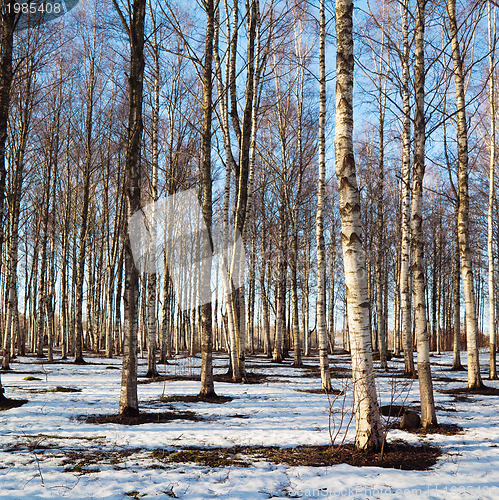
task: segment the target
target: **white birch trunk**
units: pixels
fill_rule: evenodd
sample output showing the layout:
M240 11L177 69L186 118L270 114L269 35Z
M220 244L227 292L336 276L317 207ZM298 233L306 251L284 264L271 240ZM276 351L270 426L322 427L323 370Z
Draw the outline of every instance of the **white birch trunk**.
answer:
M134 0L130 10L130 26L126 25L125 19L116 1L112 0L128 34L130 47L129 106L128 139L125 168L126 174L126 197L127 203L125 225L124 258L124 316L123 361L119 413L123 415L135 415L139 413L137 391L137 351L139 280L138 271L134 263L128 231L128 219L140 208L141 178L140 166L141 144L143 128L142 113L143 98L144 54L144 31L146 0ZM117 305L116 310L118 316L119 310Z
M152 127L151 189L150 198L152 203L157 202L158 166L158 140L160 97L159 70L159 50L157 36L156 23L152 6L151 1L149 1L149 7L153 40L152 53L154 69L154 78L153 85L154 99L153 104L151 129ZM157 344L156 340L157 334L156 307L157 278L156 273L150 273L147 288L147 304L146 308L147 322L147 352L148 366L146 377L154 378L158 376L156 365L156 348ZM156 234L157 224L155 210L153 204L152 217L152 234ZM154 255L156 242L153 240L148 256Z
M401 249L400 282L401 330L402 331L405 366L405 375L412 378L416 376L414 364L412 326L412 307L410 284L411 241L410 228L411 196L410 184L411 178L410 148L411 144L411 124L409 94L409 48L408 25L408 0L405 0L401 7L403 30L402 82L402 92L404 116L403 126L402 161L402 218L401 222L402 234Z
M336 174L338 179L340 200L341 230L350 339L356 430L356 447L360 449L377 449L381 447L383 434L377 398L373 364L371 338L369 326L369 304L366 273L366 260L361 238L362 230L360 211L360 194L357 184L353 146L353 76L354 70L353 43L353 0L336 0L337 59L335 150Z
M421 424L424 428L437 426L431 373L429 337L425 293L424 242L422 223L423 191L423 182L425 170L425 73L424 50L425 9L427 0L417 0L417 11L415 41L415 90L416 98L415 121L415 148L412 193L411 220L413 273L414 315L415 334L417 345L418 376L419 380L421 408Z
M488 257L488 283L489 313L490 361L489 378L493 380L497 379L496 360L496 340L495 317L494 284L493 232L494 179L495 159L496 126L495 107L495 92L494 69L495 71L494 51L496 35L496 7L494 7L493 22L491 12L491 2L487 2L488 28L489 64L489 80L490 123L490 152L489 175L488 225L488 237L487 241Z
M472 390L483 386L480 373L478 341L478 328L475 303L475 296L469 233L469 205L468 182L468 138L463 68L463 63L458 38L458 30L456 16L456 0L448 0L447 8L449 21L453 63L454 63L454 80L456 91L458 156L457 161L458 167L459 200L458 223L459 241L464 295L468 359L468 387Z
M326 263L324 233L325 169L326 171L325 158L325 131L326 109L326 86L325 63L325 44L326 34L325 11L325 0L321 0L320 5L320 53L319 57L320 75L319 79L320 89L319 130L319 169L316 224L317 256L317 326L319 345L319 353L321 373L321 381L322 389L329 392L332 388L330 379L327 338L326 307Z

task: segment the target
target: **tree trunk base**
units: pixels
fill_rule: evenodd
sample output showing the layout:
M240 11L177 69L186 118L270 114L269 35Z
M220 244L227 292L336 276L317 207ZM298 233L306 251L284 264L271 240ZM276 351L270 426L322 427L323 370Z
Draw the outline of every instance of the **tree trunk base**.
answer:
M431 430L439 428L438 423L434 422L436 423L422 423L421 427L426 430Z
M476 391L484 389L487 389L487 385L486 387L483 382L480 381L475 384L469 385L468 383L468 389L471 391Z
M381 452L382 448L382 443L374 442L373 443L374 439L370 439L366 445L362 446L358 443L355 444L355 448L360 451L364 451L367 452L367 451L376 453L377 452Z
M155 378L159 376L159 373L155 370L148 370L145 376L145 378Z
M87 363L85 361L82 356L79 356L74 359L74 364L82 365Z
M456 364L458 365L454 365L451 367L451 371L466 371L465 367L461 364Z
M213 399L217 398L217 394L216 394L214 389L207 391L201 390L198 396L199 398L204 399Z
M483 383L481 380L473 384L468 384L468 389L471 391L476 390L480 390L488 388L483 384Z
M122 416L128 417L137 416L139 415L139 411L138 408L128 407L128 406L119 411L119 415Z

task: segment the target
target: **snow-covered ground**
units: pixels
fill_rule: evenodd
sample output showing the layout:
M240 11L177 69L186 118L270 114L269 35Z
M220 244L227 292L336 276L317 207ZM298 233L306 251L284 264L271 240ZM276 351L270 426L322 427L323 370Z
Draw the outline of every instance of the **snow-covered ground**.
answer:
M43 498L113 499L151 497L253 499L301 497L306 498L384 498L499 499L499 396L471 396L460 400L437 391L466 386L466 373L450 373L450 355L432 357L435 393L439 422L463 426L465 432L454 436L436 435L420 436L396 429L389 432L388 441L402 439L408 442L428 442L442 447L444 454L430 471L412 471L343 465L328 467L295 467L254 459L249 467L228 467L212 468L192 463L165 465L151 458L151 450L198 446L203 447L329 445L329 403L326 395L301 392L320 388L320 379L308 369L295 369L288 365L274 365L260 357L248 358L249 371L267 375L267 381L259 384L216 383L217 394L235 398L224 404L196 403L159 403L160 395L196 395L199 391L199 381L170 381L139 385L140 406L143 411L159 411L166 408L188 409L205 418L200 421L176 420L167 423L130 426L111 424L91 424L78 420L78 416L117 413L121 378L120 361L87 356L88 364L78 366L68 363L45 364L34 358L20 358L12 365L13 371L1 375L7 397L30 400L25 406L0 413L0 499ZM377 381L380 404L418 405L419 390L418 383L379 374ZM99 461L82 471L67 465L68 454L101 451L111 456L122 450L136 450L118 460ZM199 373L197 358L180 358L160 371L170 375L194 375ZM339 397L334 401L332 415L336 423L351 406L351 389L348 385L347 398ZM340 390L350 381L344 370L332 383ZM334 356L332 368L348 368L347 356ZM225 373L226 359L215 357L215 373ZM52 392L57 386L78 389L82 392ZM397 371L403 368L402 359L389 363ZM306 358L306 366L318 366L317 358ZM139 375L145 373L144 360L140 360ZM353 438L353 422L347 434L347 441ZM481 365L487 368L487 355L484 351ZM486 381L487 385L499 388L498 381ZM22 380L29 375L41 380ZM343 438L344 425L336 442Z

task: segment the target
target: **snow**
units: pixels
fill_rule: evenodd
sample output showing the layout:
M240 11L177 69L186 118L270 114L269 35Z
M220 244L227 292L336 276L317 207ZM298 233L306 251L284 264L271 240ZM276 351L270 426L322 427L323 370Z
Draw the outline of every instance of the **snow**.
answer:
M69 362L43 363L34 358L20 357L12 365L12 372L1 374L7 397L30 400L25 406L0 413L0 499L39 498L117 499L130 498L228 498L233 499L298 498L405 499L421 498L444 499L499 499L499 396L470 396L466 402L437 391L466 385L466 372L450 373L451 356L433 356L433 376L448 379L434 382L439 423L462 425L465 432L454 436L434 434L420 436L396 429L388 431L388 441L402 439L407 442L432 443L442 447L444 454L430 471L405 471L372 467L355 467L344 464L330 467L295 467L254 459L248 468L234 466L213 468L191 463L165 464L151 457L151 450L190 447L276 446L317 445L329 444L329 402L325 395L300 392L320 388L320 379L306 368L297 370L288 365L276 365L259 356L247 359L249 370L268 376L268 381L260 384L215 383L217 394L235 398L224 404L196 403L160 403L160 395L196 395L199 391L199 381L170 381L138 385L141 410L158 411L170 408L193 411L206 419L199 421L176 420L166 423L135 426L92 424L79 420L78 416L117 413L121 375L119 359L108 360L91 356L87 365L74 365ZM378 373L377 384L380 404L420 404L418 383ZM109 460L85 465L85 474L63 463L69 452L101 451L110 455L128 449L131 454L114 461ZM347 372L338 372L332 383L338 390L348 385L347 396L332 397L334 422L338 423L343 413L348 413L336 443L342 441L351 408L351 389ZM173 375L196 375L199 371L199 359L183 357L161 369L162 373ZM215 374L226 371L226 358L215 356ZM334 356L333 368L348 368L347 356ZM81 389L80 393L49 392L58 386ZM307 366L318 366L318 358L304 358ZM402 359L389 363L397 370L403 368ZM347 442L353 439L353 421L346 437ZM482 367L487 368L487 352L482 352ZM145 361L140 359L139 375L145 373ZM484 380L488 386L499 387L499 382ZM40 381L24 381L27 375L37 377Z

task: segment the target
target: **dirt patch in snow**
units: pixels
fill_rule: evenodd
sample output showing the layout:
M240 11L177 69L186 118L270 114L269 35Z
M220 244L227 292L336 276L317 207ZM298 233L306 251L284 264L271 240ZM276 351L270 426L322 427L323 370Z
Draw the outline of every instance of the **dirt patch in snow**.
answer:
M167 381L200 381L200 376L192 376L188 375L184 376L180 375L168 375L166 376L161 376L149 378L145 378L139 377L137 383L141 385L144 384L148 384Z
M439 448L428 445L416 446L398 443L385 445L383 456L380 452L359 451L352 445L334 446L302 446L294 448L280 448L274 447L246 448L242 447L209 449L159 450L153 451L153 457L167 463L192 462L210 467L241 466L246 467L251 465L251 461L262 459L278 464L284 464L292 466L305 466L320 467L336 465L344 463L355 466L364 467L380 467L407 470L427 470L436 464L442 452Z
M137 382L139 384L148 384L167 381L195 381L200 382L200 375L167 375L165 376L160 376L152 378L139 378ZM251 372L247 372L244 383L249 384L259 384L268 382L268 377L265 375ZM215 374L213 378L215 382L231 383L235 383L230 375L225 373L223 374Z
M435 376L431 379L435 382L443 382L452 383L458 381L454 378L445 376Z
M443 435L452 436L463 433L464 431L462 427L458 425L452 424L441 424L435 428L425 429L421 427L414 429L404 429L404 430L413 434L421 435L438 434Z
M408 470L426 470L435 465L442 452L439 448L427 445L415 446L405 444L387 444L382 455L378 453L358 450L352 445L346 445L339 447L321 446L317 447L307 446L288 449L267 449L262 453L262 457L270 460L275 463L283 463L295 466L327 466L345 463L355 466L370 466Z
M334 388L328 391L325 390L321 388L322 389L312 389L308 390L304 389L297 389L297 392L312 394L326 394L340 395L344 393L344 391L335 389Z
M219 448L206 450L200 449L187 449L170 451L160 450L152 451L153 458L162 462L171 463L194 463L205 466L212 467L225 467L229 466L250 467L250 462L246 461L245 450L242 448Z
M330 366L330 378L338 378L342 379L351 377L351 369L340 366L336 366L332 365L334 366ZM319 366L309 366L304 370L302 374L296 376L305 378L316 377L321 377L321 371ZM291 376L286 375L287 378Z
M227 396L220 396L208 397L208 398L197 395L177 395L175 396L169 396L161 397L158 401L165 403L177 402L188 403L197 403L202 402L216 404L221 404L229 402L233 400L234 398Z
M455 395L484 395L499 396L499 389L492 387L483 387L479 389L470 389L468 387L464 387L460 388L457 388L437 391L444 394Z
M259 384L268 382L268 377L265 375L253 372L246 372L244 383L249 384ZM218 374L214 375L214 381L216 382L235 383L230 375L226 373L224 374Z
M164 423L175 420L182 420L199 421L204 420L193 412L189 411L173 411L169 412L142 412L137 415L118 415L120 414L81 416L77 419L92 424L108 424L110 423L124 425L137 425L153 423Z
M168 468L180 463L188 463L211 468L240 467L251 467L255 461L263 460L273 463L294 466L326 467L345 463L356 467L379 467L406 470L427 470L436 464L442 453L440 448L427 444L417 446L402 442L385 444L383 453L356 450L354 445L332 446L301 446L293 448L264 447L198 448L193 447L170 449L158 449L151 451L138 448L106 451L96 450L64 451L66 458L62 464L68 466L64 471L69 472L85 473L96 472L95 466L101 464L121 466L125 459L136 461L153 459L156 463L146 465L151 469Z

